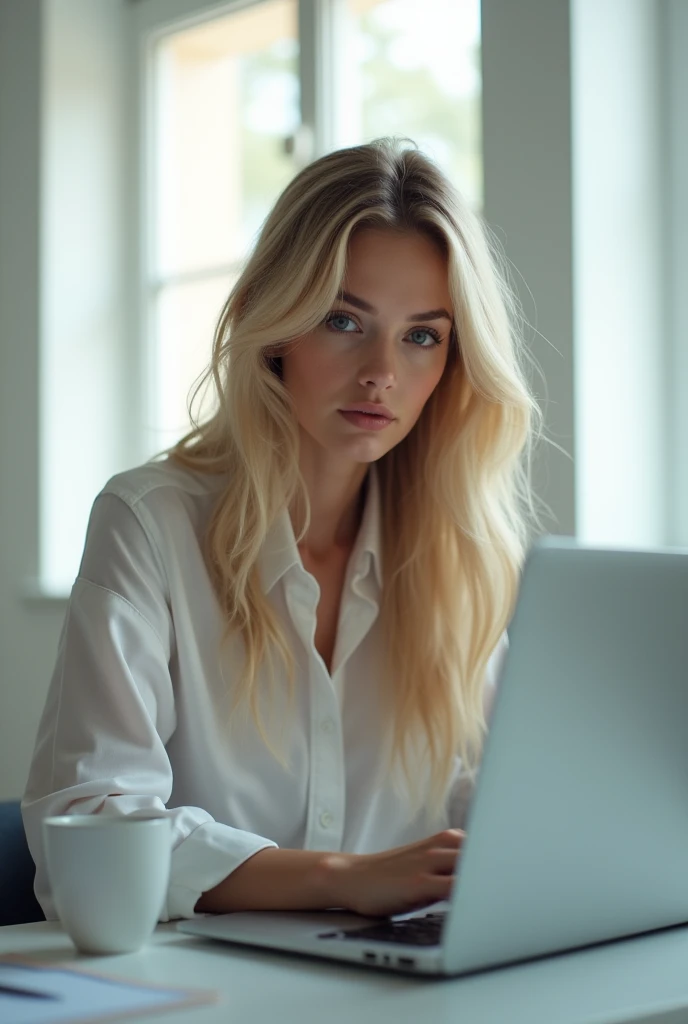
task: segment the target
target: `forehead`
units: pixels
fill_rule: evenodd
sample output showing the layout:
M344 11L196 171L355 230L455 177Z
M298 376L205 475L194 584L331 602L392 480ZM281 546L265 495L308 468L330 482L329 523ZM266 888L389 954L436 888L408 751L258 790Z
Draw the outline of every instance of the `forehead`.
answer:
M343 288L371 302L388 300L406 309L428 309L441 306L451 309L448 281L447 260L438 243L421 232L404 232L381 228L363 228L353 234L348 247L347 269Z

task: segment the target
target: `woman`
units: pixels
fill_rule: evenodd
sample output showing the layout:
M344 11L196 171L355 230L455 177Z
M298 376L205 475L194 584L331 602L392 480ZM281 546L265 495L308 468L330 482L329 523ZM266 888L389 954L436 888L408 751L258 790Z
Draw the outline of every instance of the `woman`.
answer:
M160 459L112 478L93 505L80 571L72 592L23 805L28 841L37 864L36 893L48 918L55 916L43 859L40 822L48 813L167 814L174 823L171 878L162 920L212 911L341 907L368 914L399 913L449 896L464 820L527 542L529 457L539 415L523 376L521 349L510 321L510 300L477 220L438 169L415 149L384 140L327 155L300 172L279 198L219 319L208 376L218 400L212 413Z

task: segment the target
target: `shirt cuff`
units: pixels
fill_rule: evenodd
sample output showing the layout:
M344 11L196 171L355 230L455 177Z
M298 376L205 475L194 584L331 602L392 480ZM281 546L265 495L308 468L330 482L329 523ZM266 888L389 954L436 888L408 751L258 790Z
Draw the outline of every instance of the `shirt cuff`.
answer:
M278 846L273 841L211 820L197 827L172 851L170 877L166 901L160 916L161 922L179 918L192 918L206 916L195 912L194 908L201 895L216 885L252 856L263 849Z

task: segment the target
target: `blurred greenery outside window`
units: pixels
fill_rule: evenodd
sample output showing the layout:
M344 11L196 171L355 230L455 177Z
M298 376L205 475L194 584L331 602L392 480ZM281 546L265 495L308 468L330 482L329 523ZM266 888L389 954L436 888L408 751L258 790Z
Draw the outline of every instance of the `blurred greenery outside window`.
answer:
M271 205L304 161L303 151L291 145L302 122L299 62L315 60L300 42L298 0L260 0L252 4L162 36L152 52L151 190L143 201L150 218L150 264L144 268L147 307L143 318L148 364L144 426L149 454L174 441L188 428L187 402L190 388L208 363L214 329L224 301ZM332 78L328 92L338 99L330 111L332 149L390 135L409 137L435 159L476 208L482 204L480 28L479 0L319 0L332 6L331 53L321 54L323 68ZM203 401L194 410L200 415L209 408Z

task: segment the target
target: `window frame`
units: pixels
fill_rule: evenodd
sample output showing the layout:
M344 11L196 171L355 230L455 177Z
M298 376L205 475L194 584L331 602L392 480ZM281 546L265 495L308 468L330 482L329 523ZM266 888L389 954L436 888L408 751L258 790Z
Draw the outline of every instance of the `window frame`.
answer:
M155 168L153 49L159 39L170 33L257 5L262 0L136 0L131 9L128 81L131 85L128 107L132 126L132 152L130 158L130 176L132 204L128 253L128 289L132 299L132 326L127 357L131 390L130 418L127 431L127 445L133 465L150 457L147 424L154 419L152 383L155 375L154 328L152 316L151 288L160 287L153 280L155 226L153 204L147 202ZM332 76L326 73L325 55L330 51L336 13L343 0L297 0L299 45L300 129L308 160L328 151L333 141L329 127L333 122L333 95L328 83ZM194 275L180 275L180 280L191 280Z

